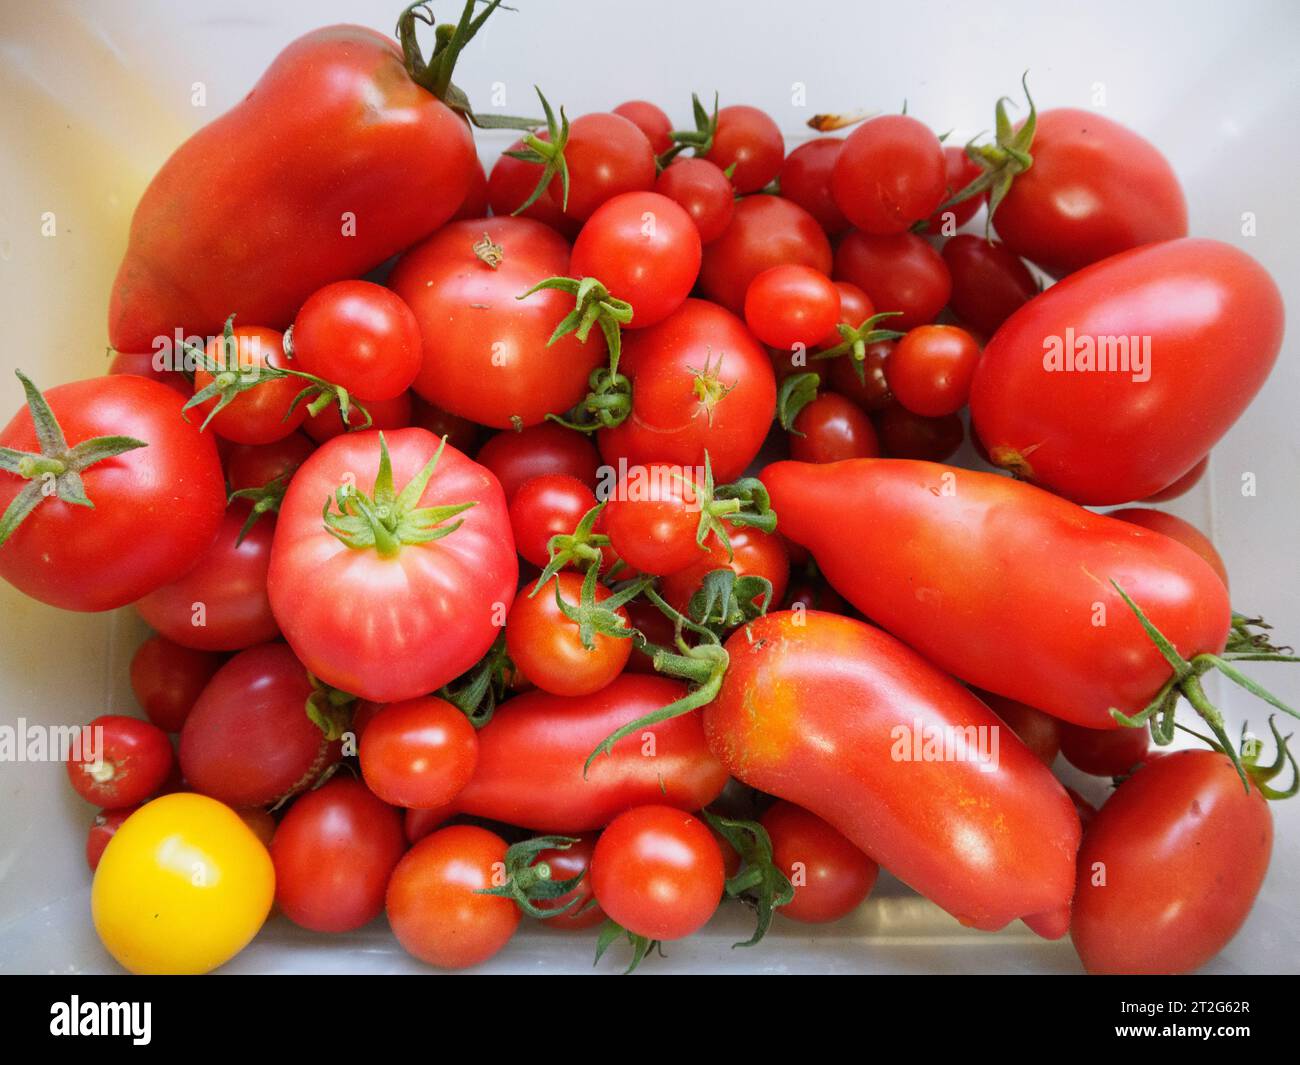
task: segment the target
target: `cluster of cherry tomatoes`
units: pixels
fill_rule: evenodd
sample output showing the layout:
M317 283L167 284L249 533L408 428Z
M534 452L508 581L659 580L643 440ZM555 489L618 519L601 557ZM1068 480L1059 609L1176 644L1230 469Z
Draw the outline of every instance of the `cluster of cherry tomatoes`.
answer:
M1261 386L1281 344L1282 302L1265 270L1232 246L1190 239L1179 181L1155 147L1107 118L1066 109L999 117L992 143L955 146L906 113L816 123L852 131L788 146L773 118L750 106L695 103L688 129L644 100L571 119L539 94L544 123L479 115L449 80L456 56L498 4L472 4L426 58L415 37L422 7L405 11L394 41L352 26L320 30L288 46L245 102L183 144L144 194L110 304L110 374L38 391L2 432L0 575L36 600L72 611L133 607L153 631L131 661L131 685L146 717L96 717L67 763L72 787L99 808L87 846L95 925L110 953L133 972L209 971L246 946L271 911L320 934L348 933L384 915L403 948L436 967L470 967L502 951L525 917L572 931L597 927L597 955L626 938L634 966L658 943L692 935L730 898L755 908L757 943L774 917L833 922L862 903L883 866L969 926L993 931L1018 918L1049 939L1070 933L1090 970L1186 971L1216 954L1244 921L1268 867L1274 778L1295 763L1251 739L1238 751L1198 680L1213 668L1286 710L1232 663L1289 657L1228 606L1227 575L1212 543L1184 521L1142 506L1100 516L1081 507L1173 498L1196 483L1213 445ZM1045 371L1045 337L1153 337L1151 374ZM1125 780L1099 811L1054 778L1057 754L1085 773ZM1203 717L1213 750L1165 754L1181 698ZM514 121L523 136L485 171L471 131ZM942 465L965 439L967 405L980 455L1021 479ZM221 164L235 142L273 163L238 183ZM991 753L953 754L951 736L991 731Z

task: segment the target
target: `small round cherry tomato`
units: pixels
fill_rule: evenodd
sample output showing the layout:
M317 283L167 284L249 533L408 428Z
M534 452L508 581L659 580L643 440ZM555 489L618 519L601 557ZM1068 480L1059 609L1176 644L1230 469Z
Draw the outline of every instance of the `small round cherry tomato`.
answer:
M840 316L840 298L838 290L826 275L810 267L796 264L786 264L768 268L751 281L746 293L744 311L747 325L760 340L772 347L789 350L799 346L807 348L824 339L836 325Z
M1094 776L1120 776L1128 773L1144 760L1149 748L1149 730L1145 727L1106 729L1092 729L1061 720L1058 724L1060 735L1060 751L1067 761L1077 769Z
M946 209L937 209L927 221L926 233L951 236L976 214L987 198L987 191L968 198ZM946 168L946 184L944 202L965 188L982 173L982 168L970 158L963 146L945 146L943 150Z
M894 399L889 389L885 370L888 360L897 343L892 340L883 340L866 346L865 357L861 365L862 375L860 380L851 354L832 359L829 373L831 386L837 393L850 399L867 413L880 412L894 404Z
M771 838L774 865L790 879L794 889L794 898L778 911L787 918L807 923L823 923L837 920L858 907L870 894L878 874L877 864L821 818L789 802L777 801L759 821Z
M557 473L538 476L524 482L514 494L509 507L509 515L517 551L527 561L540 568L547 566L550 555L548 544L554 535L572 533L584 514L597 505L594 492L585 483L571 476Z
M662 576L682 570L700 558L704 550L696 541L699 522L699 503L694 484L683 479L683 471L674 466L652 465L645 468L643 478L621 480L601 515L603 527L619 557L636 571Z
M854 283L867 294L877 311L899 311L900 315L887 320L887 327L901 331L931 322L947 304L951 289L951 279L943 258L923 239L910 231L882 236L874 236L854 229L844 236L835 253L833 277Z
M721 169L708 159L680 156L661 172L656 182L654 191L678 203L691 217L697 228L702 244L708 244L723 234L731 220L735 205L735 189Z
M569 175L567 205L562 175L556 174L549 183L548 193L553 203L561 207L565 217L584 223L603 203L622 193L649 190L654 184L657 172L655 154L647 137L637 125L622 115L598 112L580 116L572 121L567 144L564 149Z
M731 553L714 538L707 541L707 552L696 552L696 558L689 566L663 577L660 582L660 595L675 609L685 614L692 598L709 572L729 568L738 576L756 576L766 578L772 585L771 605L781 603L789 578L789 558L784 539L776 533L767 533L751 527L729 527L728 531Z
M493 216L512 216L532 194L542 175L542 164L514 158L508 153L526 148L523 140L517 140L495 161L488 179L488 198ZM521 212L521 216L543 223L570 239L577 234L580 222L565 216L559 205L547 194L543 194ZM550 140L546 131L537 134L542 141Z
M386 705L368 723L359 742L360 765L367 787L386 803L411 808L431 808L446 805L459 794L473 775L478 755L478 736L466 716L455 706L433 695Z
M852 401L833 391L820 395L801 410L794 420L790 437L791 457L797 461L821 463L835 462L851 458L874 457L881 453L875 429L867 415Z
M597 484L600 458L595 446L585 435L551 422L543 422L517 430L504 430L490 437L479 450L476 460L498 478L508 503L527 480L549 474L562 474L575 478L594 490Z
M943 202L948 185L948 168L941 142L927 126L906 115L881 115L858 126L845 140L831 174L831 192L838 207L857 228L867 234L901 234L918 221L925 219Z
M367 401L362 404L372 421L364 428L372 430L387 430L405 428L411 425L413 414L412 392L404 392L392 399ZM319 444L327 441L348 431L361 431L366 419L354 405L350 408L346 429L337 403L331 403L317 414L306 419L304 427L308 435Z
M780 170L784 157L784 139L777 124L763 111L748 105L732 105L719 110L717 124L707 158L725 171L732 166L731 181L738 192L744 194L756 192L768 185Z
M224 661L222 655L182 646L158 634L145 640L137 649L130 664L130 681L135 698L152 723L167 732L178 733L202 691Z
M843 138L823 137L806 142L792 150L786 158L779 174L779 184L782 196L796 203L809 212L829 235L834 236L849 228L850 222L836 203L831 191L831 175L844 143Z
M912 413L931 418L954 414L963 408L969 399L971 383L980 357L979 345L969 333L959 327L947 325L926 325L914 328L899 340L885 368L886 378L891 392L897 401Z
M208 427L219 436L234 443L263 444L278 440L295 431L306 418L306 406L300 403L290 411L291 406L306 382L294 376L263 380L237 394L213 417ZM283 333L259 326L236 326L233 330L233 343L228 345L223 337L213 338L206 347L206 356L218 369L220 378L258 378L264 366L281 367L287 364L283 351ZM200 425L219 402L214 396L186 415ZM214 373L201 367L195 370L195 394L214 382Z
M671 133L673 128L671 120L663 110L653 103L642 100L631 100L612 108L612 113L622 116L637 126L646 136L654 153L658 156L672 147Z
M593 927L604 922L607 918L600 906L592 904L593 894L589 867L595 844L591 837L580 837L567 849L550 849L541 851L533 864L546 863L550 869L552 881L565 881L581 874L581 879L574 889L552 900L538 900L535 905L544 910L563 910L563 912L546 920L547 927L570 931L575 931Z
M67 774L74 790L87 801L107 809L133 806L153 796L161 787L172 770L174 759L173 749L167 735L155 725L139 719L120 715L101 715L83 727L67 758Z
M315 443L301 432L296 431L281 439L264 445L233 444L229 447L224 458L226 476L231 491L261 488L271 482L283 478L285 483L315 449Z

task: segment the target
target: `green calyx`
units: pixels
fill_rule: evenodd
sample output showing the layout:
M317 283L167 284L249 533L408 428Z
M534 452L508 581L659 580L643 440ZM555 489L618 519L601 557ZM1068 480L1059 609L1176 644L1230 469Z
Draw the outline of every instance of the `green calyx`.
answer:
M717 129L719 97L715 91L712 113L705 109L697 94L692 93L692 107L695 129L691 130L674 130L669 133L673 145L658 157L657 166L662 171L677 155L690 148L696 157L706 157L711 150Z
M236 538L236 547L241 544L256 523L263 515L278 513L286 491L290 475L284 474L260 486L236 490L229 493L228 504L238 500L245 500L251 503L250 511Z
M782 382L778 391L777 410L778 421L782 428L794 435L802 436L806 435L794 429L793 424L800 412L817 397L821 379L817 373L806 372L789 376Z
M777 527L777 514L771 509L769 492L758 478L749 477L715 488L709 455L706 449L704 457L705 480L702 485L691 482L700 511L695 543L702 549L706 549L707 538L712 533L725 549L729 560L735 557L727 526L743 526L756 528L765 533L772 533Z
M1269 727L1273 737L1276 752L1272 763L1261 764L1264 748L1263 740L1250 734L1247 726L1243 723L1240 742L1236 751L1220 742L1180 724L1176 726L1179 730L1196 737L1213 749L1240 763L1250 781L1265 798L1271 801L1278 801L1290 798L1300 792L1300 768L1288 745L1293 735L1283 736L1277 728L1275 715L1269 715ZM1270 784L1289 764L1291 768L1291 785L1283 791Z
M306 700L305 709L307 716L321 731L326 740L332 742L338 740L350 729L356 696L325 684L313 675L307 674L313 690Z
M40 451L26 452L0 446L0 468L29 481L14 497L0 519L0 545L4 544L12 534L43 500L53 497L65 503L94 509L94 502L87 496L81 474L94 464L147 445L145 441L125 436L109 436L90 438L70 447L58 422L44 397L21 371L14 371L22 384Z
M635 971L651 950L657 950L662 958L662 947L659 941L633 933L610 918L600 928L593 965L598 964L611 945L618 939L625 939L632 948L632 958L628 967L622 975L629 975Z
M594 531L595 524L606 504L601 502L584 514L571 534L555 534L548 542L549 559L529 596L534 596L561 570L567 567L588 571L598 571L603 558L601 548L608 545L610 541L608 536Z
M719 568L707 574L689 601L688 612L693 621L722 633L765 614L770 607L773 591L771 581L759 575L738 576L731 568Z
M589 391L584 400L564 415L547 414L547 419L572 430L590 434L602 428L613 428L625 421L631 411L631 381L624 375L612 370L607 366L601 366L592 371L589 377Z
M1249 789L1250 775L1241 755L1228 738L1223 715L1208 698L1200 679L1207 673L1216 670L1231 681L1275 708L1294 717L1300 714L1236 668L1234 661L1300 662L1300 657L1271 650L1226 651L1220 655L1201 653L1188 660L1181 655L1113 578L1111 584L1138 619L1144 630L1170 665L1172 674L1148 705L1136 714L1130 716L1114 708L1109 711L1116 722L1125 727L1142 727L1150 724L1152 737L1159 746L1172 742L1176 726L1175 715L1180 696L1188 701L1209 727L1214 736L1214 745L1231 759L1245 787Z
M504 632L499 635L483 658L462 676L438 690L438 695L462 711L475 729L481 729L490 721L497 707L506 696L515 667L506 649Z
M543 908L537 902L553 901L574 890L586 874L586 870L569 879L554 881L548 863L537 861L538 855L547 850L567 850L578 842L576 838L554 835L537 837L512 845L506 852L504 863L504 883L475 893L512 899L524 913L537 919L549 919L569 911L581 901L576 897L562 906Z
M770 927L775 909L794 900L794 888L788 877L776 866L770 836L760 823L725 818L703 809L702 814L708 823L742 856L742 868L725 883L725 894L731 898L742 898L754 907L756 914L756 928L750 939L733 944L733 948L753 946L760 942Z
M578 626L581 643L586 650L594 650L596 635L614 638L632 638L638 634L617 610L650 586L652 577L633 581L598 602L596 598L599 571L597 566L591 566L585 573L579 603L573 604L564 599L558 580L552 579L557 607L566 618Z
M351 549L373 549L383 557L395 557L404 546L429 543L454 533L464 519L446 523L474 505L478 501L419 508L418 503L436 467L446 443L445 436L435 453L419 473L399 492L395 491L391 462L384 434L379 432L380 462L372 493L368 496L355 486L345 485L326 499L322 516L326 530Z
M585 344L593 326L598 325L605 339L609 357L609 375L617 377L621 351L621 327L633 320L633 308L629 302L612 296L604 284L594 277L587 277L580 280L566 277L551 277L540 282L516 298L522 300L541 290L559 290L575 297L575 308L558 323L547 343L548 347L571 333L576 335L579 341Z
M841 338L840 343L816 353L812 356L814 360L827 360L851 354L855 371L860 383L865 380L864 365L868 346L881 341L901 339L905 334L898 331L877 327L877 323L885 319L901 315L897 310L874 314L856 327L840 324L836 326Z
M508 156L523 161L542 165L542 171L538 181L528 198L513 211L511 215L518 215L534 204L546 191L555 175L559 174L562 187L561 209L566 211L570 188L570 175L565 154L570 132L570 123L562 106L558 122L549 103L539 88L534 86L545 114L546 140L535 134L530 127L523 137L524 147L506 152Z

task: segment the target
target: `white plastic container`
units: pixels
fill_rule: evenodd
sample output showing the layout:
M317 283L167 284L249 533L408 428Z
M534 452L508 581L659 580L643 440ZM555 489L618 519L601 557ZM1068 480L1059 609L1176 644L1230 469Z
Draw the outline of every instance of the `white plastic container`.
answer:
M1075 10L1021 0L991 6L756 0L740 3L521 0L518 12L498 11L461 60L456 80L484 110L535 113L534 83L574 116L634 98L653 99L686 124L691 90L766 108L794 141L808 136L804 123L816 111L900 108L961 140L990 126L997 96L1017 98L1025 68L1038 105L1094 108L1148 136L1170 158L1188 193L1193 233L1236 243L1270 268L1294 310L1300 279L1300 212L1294 192L1300 144L1290 133L1300 77L1291 47L1300 34L1300 8L1286 2L1238 4L1099 0ZM150 176L185 135L240 100L281 47L315 25L353 21L392 31L398 0L228 0L198 5L139 0L93 5L58 1L0 6L0 407L6 419L22 398L11 370L20 366L42 387L104 371L106 301L132 210ZM998 934L973 933L887 877L857 915L816 930L779 919L767 940L754 950L729 949L748 934L749 914L731 905L704 932L644 965L647 972L1078 972L1069 942L1046 943L1018 924ZM1300 573L1295 560L1300 511L1299 365L1293 329L1267 388L1214 452L1209 474L1196 490L1166 507L1208 531L1229 564L1236 608L1268 616L1282 639L1300 643ZM68 789L62 764L0 764L0 972L115 972L91 927L83 846L93 811ZM104 712L137 712L127 682L127 662L145 630L130 610L108 615L63 614L0 585L0 723L78 724ZM1273 807L1278 832L1270 872L1250 920L1208 970L1300 972L1300 803L1299 799ZM321 938L277 919L225 970L251 972L429 971L402 953L381 921L357 935ZM592 939L528 926L485 971L591 972ZM1237 728L1244 714L1263 732L1266 708L1226 684L1211 691ZM1267 664L1252 673L1288 703L1300 706L1300 671ZM507 138L479 134L480 154L489 165ZM1070 777L1087 795L1103 797L1104 783ZM444 19L459 13L459 0L439 0L435 12ZM1245 474L1254 474L1257 495L1241 494ZM1242 236L1247 213L1254 215L1256 236Z

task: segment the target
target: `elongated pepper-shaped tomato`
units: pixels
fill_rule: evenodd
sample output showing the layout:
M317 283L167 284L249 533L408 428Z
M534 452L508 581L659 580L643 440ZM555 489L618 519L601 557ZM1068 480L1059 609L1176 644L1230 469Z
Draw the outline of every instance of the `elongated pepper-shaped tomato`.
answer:
M1111 582L1115 580L1184 657L1223 650L1232 616L1224 584L1202 557L1171 538L1088 511L1041 489L1001 476L912 460L858 459L823 465L779 461L761 473L785 536L809 548L832 586L854 606L943 669L970 683L1089 728L1116 728L1111 707L1132 715L1148 704L1172 674L1169 666Z
M507 701L479 733L479 754L475 775L454 803L454 810L527 828L553 832L578 832L602 827L624 810L647 804L669 805L690 811L701 809L719 796L728 776L706 744L698 715L685 715L644 728L618 742L610 755L594 758L584 780L583 767L593 749L615 730L684 696L683 685L660 677L625 674L597 693L578 697L562 697L534 690Z
M858 621L817 611L784 611L762 617L733 634L725 646L731 661L718 697L703 709L704 729L710 745L730 773L742 782L811 810L899 878L969 926L993 931L1020 917L1043 937L1057 938L1067 931L1081 829L1070 798L1043 763L972 693L887 633Z
M360 275L422 238L451 217L466 196L477 161L467 121L409 76L396 42L370 29L335 25L306 34L283 50L242 103L192 135L167 161L146 190L133 216L128 247L113 287L109 311L109 340L117 351L153 351L156 337L170 338L179 326L187 335L217 336L226 317L236 312L241 322L284 328L308 296L326 283Z

